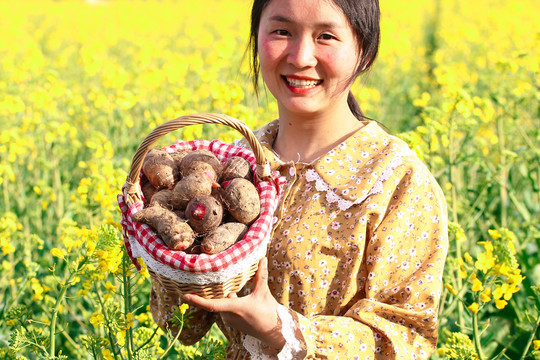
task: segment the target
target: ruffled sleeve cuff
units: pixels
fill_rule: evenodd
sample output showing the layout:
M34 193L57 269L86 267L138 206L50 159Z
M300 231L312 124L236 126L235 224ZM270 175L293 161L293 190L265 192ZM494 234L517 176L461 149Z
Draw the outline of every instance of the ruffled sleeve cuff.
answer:
M268 360L272 359L285 360L289 360L304 359L306 355L306 344L300 328L299 315L280 304L277 311L279 320L281 324L281 332L286 342L283 348L279 352L271 348L263 343L258 339L249 335L244 336L243 345L250 354L253 360Z

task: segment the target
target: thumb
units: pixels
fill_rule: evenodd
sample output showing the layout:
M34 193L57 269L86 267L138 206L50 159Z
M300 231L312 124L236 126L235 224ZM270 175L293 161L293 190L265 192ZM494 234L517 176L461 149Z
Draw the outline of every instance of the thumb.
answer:
M267 257L263 257L259 262L258 270L257 271L255 275L254 282L254 293L260 292L263 291L268 291L268 261Z

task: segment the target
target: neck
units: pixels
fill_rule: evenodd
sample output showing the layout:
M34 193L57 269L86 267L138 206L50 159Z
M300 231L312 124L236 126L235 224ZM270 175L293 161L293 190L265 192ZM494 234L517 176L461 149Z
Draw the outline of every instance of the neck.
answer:
M294 116L290 114L284 114L280 112L279 125L279 130L273 145L274 151L279 155L281 160L286 161L298 161L310 163L326 153L343 141L363 126L363 123L356 118L347 107L346 111L339 112L329 116L314 114L307 116Z

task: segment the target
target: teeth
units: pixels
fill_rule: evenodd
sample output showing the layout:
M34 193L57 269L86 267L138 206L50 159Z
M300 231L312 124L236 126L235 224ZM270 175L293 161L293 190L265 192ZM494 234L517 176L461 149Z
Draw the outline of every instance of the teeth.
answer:
M321 80L303 80L297 79L285 78L288 84L291 86L299 88L309 88L314 87L318 85L323 81Z

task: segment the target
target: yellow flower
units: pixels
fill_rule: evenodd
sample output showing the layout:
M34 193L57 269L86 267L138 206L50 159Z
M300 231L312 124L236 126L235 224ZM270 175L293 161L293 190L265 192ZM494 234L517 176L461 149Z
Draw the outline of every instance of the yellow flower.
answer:
M487 252L493 252L494 249L493 244L493 243L489 241L484 241L486 242L481 242L479 243L483 244L484 248L486 251Z
M114 360L114 358L110 350L108 349L101 349L101 352L104 360Z
M471 312L476 313L479 311L479 304L475 302L473 303L467 307Z
M413 101L413 105L419 107L426 107L431 98L430 94L426 92L424 92L423 94L422 92L421 98L416 99Z
M179 308L181 314L184 315L188 309L189 307L189 305L185 303L183 303Z
M495 240L501 238L502 236L498 230L496 229L490 229L489 228L488 233L491 237L491 238Z
M444 285L447 290L453 295L455 296L457 295L457 291L451 284L447 283Z
M479 254L477 260L475 264L475 267L485 273L490 269L494 267L495 265L495 259L493 255L492 251L487 251L487 252Z
M117 331L116 337L118 345L123 346L125 345L125 332L123 331L119 331L118 333Z
M533 346L534 350L539 350L540 348L540 340L534 340L533 342Z
M499 285L496 286L494 291L493 292L493 298L496 300L501 298L506 291L508 286L507 284L505 284L501 285L503 286Z
M52 256L62 259L64 259L67 254L66 250L64 249L54 248L50 250Z
M90 240L86 242L86 249L88 256L91 256L93 253L96 247L96 243L91 239Z
M496 271L497 275L508 276L509 274L512 270L512 268L505 264L499 264L501 265L497 266Z
M146 323L150 318L148 314L146 313L142 313L140 314L135 316L135 317L139 322L140 323Z
M116 286L109 281L107 281L105 285L106 290L111 293L115 293L116 291Z
M94 312L90 318L90 323L96 328L105 322L104 316L100 313L98 312Z
M504 307L508 304L507 301L500 299L496 300L495 299L495 304L498 309L504 309Z
M504 299L508 301L509 300L510 300L513 294L519 291L519 287L517 285L513 284L507 287L505 292L504 293Z
M471 255L467 252L466 252L463 257L466 263L467 262L469 264L473 264L473 259Z
M507 277L506 282L511 285L517 285L522 283L525 278L526 277L521 275L521 271L519 269L515 269L513 272L513 273L508 274Z
M484 288L482 283L479 279L475 279L473 280L472 291L477 292L479 292L483 290Z
M33 292L34 290L34 296L33 294L32 299L36 301L43 300L44 298L44 294L48 288L44 287L40 284L38 279L32 277L31 281L31 285Z
M141 258L137 258L137 260L140 266L141 266L141 271L140 269L139 273L141 276L141 280L144 280L149 278L150 277L147 266Z
M490 301L491 299L491 288L489 287L487 287L481 295L480 298L482 302L486 303Z
M126 325L125 329L128 329L133 327L133 315L131 312L126 315Z

